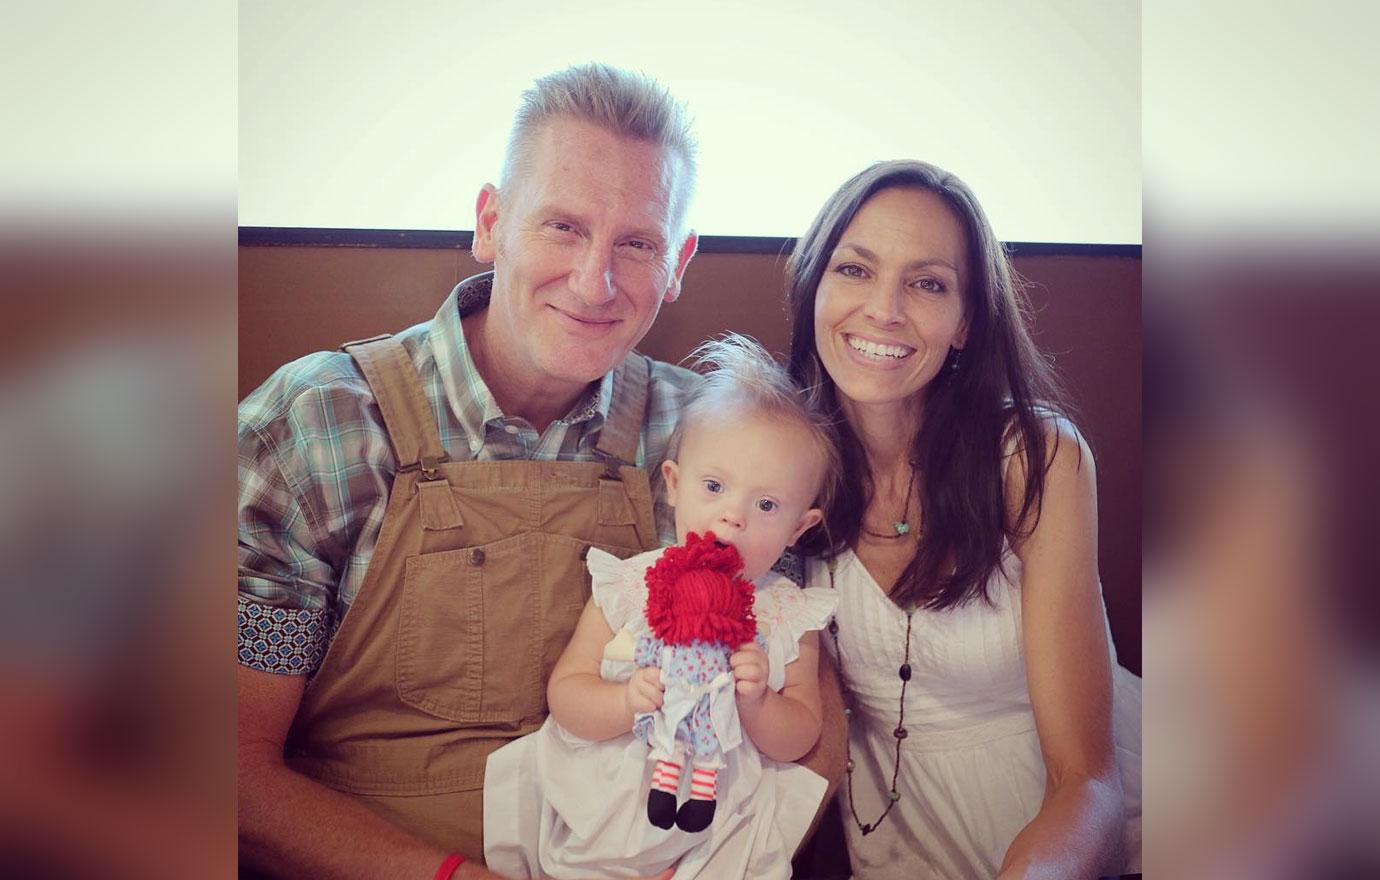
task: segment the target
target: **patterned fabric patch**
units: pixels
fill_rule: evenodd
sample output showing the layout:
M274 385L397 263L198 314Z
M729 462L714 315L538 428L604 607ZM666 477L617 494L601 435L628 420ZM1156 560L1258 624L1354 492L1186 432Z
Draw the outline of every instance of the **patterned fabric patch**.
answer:
M238 599L238 635L237 654L240 663L256 670L277 674L304 675L313 672L324 655L331 632L331 613L326 609L295 609L271 606L249 601L242 594Z
M793 548L788 548L772 567L770 570L786 577L798 586L803 587L805 583L803 561L799 553Z

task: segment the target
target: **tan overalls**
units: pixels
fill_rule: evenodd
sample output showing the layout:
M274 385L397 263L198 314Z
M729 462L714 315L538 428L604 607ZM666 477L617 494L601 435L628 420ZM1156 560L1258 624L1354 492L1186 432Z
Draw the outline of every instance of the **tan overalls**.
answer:
M646 407L649 363L633 353L615 371L611 409L597 445L598 462L448 461L417 373L400 342L388 337L346 345L367 379L381 409L398 464L376 549L358 595L339 626L290 730L285 751L288 766L357 799L400 826L443 847L482 859L482 792L486 757L500 746L539 727L547 714L546 683L589 595L583 554L593 545L623 558L658 546L648 473L633 466Z

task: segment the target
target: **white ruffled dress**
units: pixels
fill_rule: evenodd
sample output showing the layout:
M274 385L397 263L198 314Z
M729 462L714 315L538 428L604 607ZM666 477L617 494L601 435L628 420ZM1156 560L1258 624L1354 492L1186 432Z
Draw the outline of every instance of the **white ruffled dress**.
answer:
M487 761L484 801L485 858L489 869L509 877L597 878L653 875L676 863L675 878L790 877L790 860L823 799L826 780L802 766L765 759L747 739L727 752L717 783L717 806L711 828L699 833L654 827L647 819L646 804L653 763L649 746L628 732L606 741L591 741L575 737L549 717L541 729L494 752ZM616 636L605 648L600 674L605 680L625 682L634 670L633 647L638 637L649 632L644 613L646 598L645 571L665 552L663 548L622 560L592 547L588 555L593 597ZM830 589L801 589L785 577L770 572L757 580L754 609L769 658L769 686L779 691L784 684L785 667L798 657L800 637L827 625L838 598ZM737 729L736 710L717 714ZM716 699L733 701L733 688L727 688Z

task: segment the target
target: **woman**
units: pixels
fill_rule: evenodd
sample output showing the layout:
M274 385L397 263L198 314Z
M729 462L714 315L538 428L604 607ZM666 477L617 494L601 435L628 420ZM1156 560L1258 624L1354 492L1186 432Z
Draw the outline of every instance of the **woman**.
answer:
M832 648L851 700L850 774L840 796L853 871L860 877L1089 877L1139 868L1140 680L1114 663L1096 566L1096 484L1092 453L1062 411L1050 371L1031 341L1007 257L968 186L941 169L920 162L900 161L875 165L845 183L826 204L790 258L788 296L794 321L790 369L835 416L845 465L808 569L811 586L833 586L841 594Z

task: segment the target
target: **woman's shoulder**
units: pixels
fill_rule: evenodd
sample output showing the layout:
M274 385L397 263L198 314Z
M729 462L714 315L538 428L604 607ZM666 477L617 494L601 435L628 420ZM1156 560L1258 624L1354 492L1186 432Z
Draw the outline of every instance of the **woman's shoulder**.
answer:
M1092 452L1081 431L1067 414L1049 406L1038 406L1032 409L1033 419L1020 419L1013 411L1008 417L1003 437L1001 472L1006 511L1010 528L1007 537L1015 542L1003 550L1004 557L1011 551L1020 556L1020 547L1052 508L1057 519L1071 500L1096 494L1096 471ZM1031 467L1031 447L1038 449L1042 462L1037 471ZM1031 485L1031 474L1038 474L1038 483Z
M1082 432L1067 414L1050 406L1041 404L1032 407L1030 420L1022 420L1013 407L1008 407L1002 435L1002 469L1008 484L1014 479L1023 487L1029 468L1030 438L1026 431L1035 431L1043 442L1044 469L1047 473L1058 464L1092 462L1092 452Z

